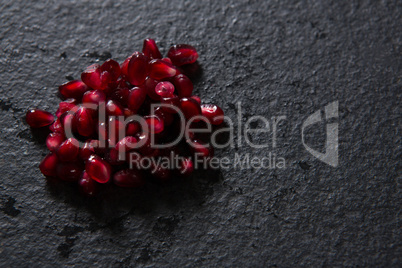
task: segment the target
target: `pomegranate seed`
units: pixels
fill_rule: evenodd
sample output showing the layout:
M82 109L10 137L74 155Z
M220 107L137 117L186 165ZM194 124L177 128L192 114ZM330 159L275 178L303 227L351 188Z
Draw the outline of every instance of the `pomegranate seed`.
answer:
M120 187L140 187L144 185L145 181L140 171L131 169L126 169L118 172L114 175L113 180L114 184Z
M78 110L74 115L75 124L78 132L81 136L87 137L92 136L95 132L95 123L91 115L91 110L88 109L84 107L82 107L78 109Z
M83 171L83 167L81 163L75 162L71 162L67 163L60 163L58 164L56 169L57 175L58 178L65 181L71 181L69 182L78 181L81 177L81 175Z
M108 84L114 82L116 82L118 78L119 78L121 73L120 66L116 61L112 59L109 59L106 61L100 66L101 76L102 83L107 85Z
M164 129L164 120L159 117L155 115L150 115L152 116L148 116L144 117L145 120L150 128L151 133L156 133L154 134L161 133Z
M189 176L194 170L194 166L193 161L189 158L185 158L181 161L179 169L179 173L183 176Z
M141 87L134 87L134 88L130 90L128 101L128 108L134 111L137 111L141 106L144 102L146 98L146 92L145 88Z
M190 97L190 98L194 100L200 105L201 105L201 98L199 96L194 95Z
M65 141L65 137L63 134L59 133L50 133L47 138L46 141L46 145L49 150L49 151L53 152L57 150L61 144Z
M155 91L159 96L164 97L170 97L173 95L175 88L173 84L169 82L165 81L157 84L155 88Z
M174 107L179 107L180 105L180 100L177 95L173 95L173 96L161 99L161 103L162 103L169 106ZM165 107L165 106L162 108L164 112L171 113L176 113L177 111L173 108Z
M124 115L123 109L120 104L112 100L109 100L106 105L106 111L107 115L112 116L120 116Z
M119 152L127 152L131 151L137 147L138 139L135 137L131 136L127 136L122 139L116 144L115 149Z
M127 102L130 90L128 89L130 88L121 88L112 93L110 97L112 100L116 101L122 105L122 106L127 107Z
M173 65L172 61L170 60L172 59L165 57L167 58L162 58L161 60L165 62L171 64L169 65Z
M98 146L99 146L99 141L95 140L90 140L86 142L82 148L80 148L79 155L80 159L84 161L86 161L92 154L96 154Z
M147 93L148 96L153 100L159 101L161 97L155 92L155 88L156 86L159 82L156 80L148 76L145 82L145 86Z
M63 129L66 134L67 134L67 131L71 131L71 133L75 133L76 131L76 126L74 118L74 114L72 114L68 112L66 112L60 116L60 121Z
M167 78L175 76L177 72L177 69L172 65L159 59L154 59L156 60L152 60L149 64L150 72L149 76L157 80L161 80Z
M186 119L188 120L195 116L201 115L201 109L199 104L194 100L190 98L184 98L180 99L180 106L183 113ZM199 120L194 120L197 121Z
M54 116L50 113L49 112L37 109L30 109L26 114L26 121L30 127L34 128L38 128L50 125L54 122Z
M41 162L39 166L41 173L46 176L51 177L55 177L57 174L56 169L59 162L57 155L54 153L49 153Z
M88 86L83 82L79 80L74 80L65 83L60 86L59 87L59 91L62 96L67 99L70 98L80 100L85 92L89 90Z
M148 72L148 63L149 59L143 53L135 52L131 57L131 58L128 64L127 73L127 77L129 82L133 85L138 86L143 84L147 76Z
M77 103L75 99L71 98L69 99L67 99L63 102L61 102L60 101L58 110L56 112L56 116L59 117L64 113L69 111L76 107L76 103Z
M162 58L162 56L154 40L152 39L145 39L143 44L143 48L142 50L144 55L151 59L158 59Z
M134 136L140 132L141 130L141 126L138 122L135 121L127 123L126 128L126 135L129 136Z
M183 74L180 74L173 77L172 82L174 86L175 87L179 97L181 98L186 97L191 97L193 90L193 84L189 78Z
M91 90L93 91L88 91L84 94L82 99L82 103L86 103L95 104L99 105L100 102L105 102L106 100L106 96L104 92L100 90Z
M222 109L216 105L210 104L202 104L201 107L202 115L208 119L213 125L219 125L223 123L223 119L224 113Z
M155 115L163 120L165 126L168 126L172 124L174 119L173 115L171 113L165 112L163 111L162 107L157 107L154 112Z
M131 116L135 114L133 111L128 108L124 108L123 111L124 116L127 117Z
M96 90L97 89L102 90L100 89L105 89L101 79L101 72L100 65L98 64L95 64L88 66L81 75L81 80L89 87Z
M56 119L52 125L51 124L49 128L51 132L60 133L64 133L64 130L62 125L60 121L60 119Z
M79 188L82 194L83 194L90 197L95 196L98 192L98 186L95 180L91 179L89 175L88 175L86 171L85 170L82 174L81 178L79 181Z
M172 60L173 64L177 66L181 66L185 64L190 64L195 62L198 58L198 53L197 53L195 48L189 45L183 44L178 44L180 45L175 45L170 48L168 52L168 57Z
M61 144L57 150L57 155L62 162L71 162L76 160L78 156L79 152L79 145L77 140L73 138L69 138L69 139L65 141Z
M119 140L120 138L125 136L125 124L119 119L115 117L109 117L109 121L108 138L109 146L115 146L116 144Z
M112 172L110 164L98 156L96 155L92 155L88 160L86 163L86 170L89 176L94 180L100 183L105 183L109 181L111 176L111 172Z
M111 165L116 166L124 164L125 162L124 160L120 160L119 151L114 148L111 148L107 153L105 156L105 160Z
M121 65L120 67L121 71L121 74L125 76L129 75L128 74L128 66L130 61L134 54L133 54L127 58L126 59Z

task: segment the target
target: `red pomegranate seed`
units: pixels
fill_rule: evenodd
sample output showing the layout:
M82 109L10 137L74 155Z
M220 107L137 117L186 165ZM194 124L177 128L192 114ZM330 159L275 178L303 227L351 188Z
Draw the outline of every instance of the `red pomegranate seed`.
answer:
M175 114L173 113L177 113L176 109L169 107L174 107L178 108L180 105L180 99L175 95L171 96L173 97L162 98L161 101L162 104L167 105L167 107L163 106L162 109L165 112Z
M158 59L162 58L162 56L154 40L152 39L145 39L143 45L143 47L142 51L144 55L151 59Z
M80 179L83 171L83 167L81 163L75 162L70 162L68 163L60 163L58 164L56 169L57 175L58 178L65 181L71 181L69 182L77 181Z
M101 76L101 72L100 65L98 64L94 64L89 66L85 69L85 70L81 75L81 80L89 87L93 89L104 90L105 88L103 84L102 83Z
M210 104L202 104L201 107L202 115L208 119L213 125L219 125L223 123L223 119L224 113L222 109L216 105Z
M109 59L106 61L100 66L101 76L102 83L107 85L108 84L114 82L116 82L118 78L119 78L121 73L120 66L116 61L112 59Z
M132 110L128 108L124 108L123 111L124 116L127 117L131 116L135 114Z
M59 103L59 107L57 111L56 112L56 116L59 117L64 113L69 111L76 107L76 103L77 103L75 99L71 98L70 99L66 99L65 101Z
M134 54L131 55L127 58L125 60L121 65L120 67L121 71L121 73L123 76L127 76L128 72L128 66L131 59Z
M144 102L146 98L146 92L145 88L141 87L133 87L135 88L131 89L129 94L128 101L128 108L134 111L137 111L141 106Z
M179 173L183 176L189 176L194 170L194 166L193 161L189 158L185 158L180 162Z
M201 100L199 96L194 95L190 97L190 98L194 100L199 104L201 105Z
M82 99L82 103L86 103L99 105L100 102L105 102L106 100L106 96L104 92L100 90L91 90L93 91L88 91L84 94Z
M54 177L58 174L57 173L56 169L59 162L59 160L56 154L54 153L49 153L41 162L39 166L41 173L46 176L50 177Z
M116 144L115 149L119 152L128 152L134 150L132 149L136 149L138 143L138 139L135 137L131 136L127 136L122 139Z
M177 69L172 65L159 59L154 59L156 60L152 60L149 64L150 71L149 76L157 80L161 80L167 78L175 76L177 73Z
M168 57L172 60L173 64L177 66L181 66L185 64L190 64L195 62L198 58L198 53L197 53L195 48L192 46L185 44L178 44L180 45L175 45L170 48L168 52Z
M140 171L131 169L126 169L118 172L114 175L113 180L114 184L120 187L140 187L144 185L145 181Z
M130 88L121 88L112 93L110 97L112 100L116 101L122 105L123 107L127 107L127 103L130 90L128 89Z
M176 89L177 93L180 98L187 97L191 97L193 90L193 84L189 78L183 74L178 74L180 75L177 75L171 80L173 84Z
M73 138L69 138L69 139L65 141L61 144L57 150L57 155L62 162L71 162L76 161L79 153L79 145L77 140Z
M154 114L158 117L162 119L163 119L164 125L167 126L171 125L173 123L174 119L173 114L166 112L161 108L163 107L158 107L154 110Z
M172 61L170 60L172 59L165 57L167 58L162 58L161 60L165 62L171 64L169 65L173 65Z
M126 162L124 160L120 160L125 158L120 158L119 151L114 148L110 148L106 154L105 156L105 160L111 165L116 166L122 165Z
M125 125L123 121L118 118L114 117L109 117L108 129L108 133L107 133L109 145L110 146L112 147L116 145L116 144L121 138L125 136Z
M98 139L100 142L100 144L106 144L106 143L108 139L108 127L106 122L100 122L99 124L98 122L98 127L96 128L98 135Z
M65 141L65 137L63 134L59 133L50 133L47 138L46 141L46 145L49 150L49 151L53 152L57 150L61 144Z
M134 136L140 132L141 130L141 126L138 122L135 121L127 123L126 128L126 135L129 136Z
M75 122L74 123L77 129L78 133L82 136L87 137L92 136L95 132L95 123L93 119L91 114L92 114L91 110L88 109L84 107L80 107L74 115L74 118Z
M131 57L131 58L128 64L127 73L127 78L129 82L133 85L138 86L143 84L148 74L148 63L149 59L143 53L135 52Z
M80 148L79 155L80 159L84 161L88 160L88 159L91 155L96 154L98 150L97 149L99 146L99 141L95 140L90 140L86 142L82 148Z
M95 196L98 192L98 186L95 180L91 179L85 170L82 174L81 178L79 181L79 188L81 193L85 195L90 197Z
M68 132L75 133L76 131L76 126L74 118L74 114L69 113L71 112L65 112L67 113L63 113L60 117L60 121L63 129L66 135L70 135L69 134Z
M155 115L145 116L144 118L148 125L150 129L151 133L156 133L154 134L161 133L164 129L164 123L163 119Z
M30 127L34 128L38 128L50 125L54 122L54 116L50 113L49 112L37 109L30 109L26 114L26 121Z
M124 113L123 109L120 104L112 100L109 100L106 105L106 112L108 116L120 116L124 115Z
M56 119L53 124L49 126L50 131L56 133L64 133L64 130L62 125L60 121L60 119Z
M147 93L148 96L153 100L159 101L161 97L155 92L155 88L156 86L159 82L156 80L148 76L145 82L145 86Z
M59 91L62 96L67 99L70 98L80 100L85 92L89 90L88 86L83 82L79 80L74 80L65 83L60 86L59 87Z
M190 98L183 98L181 99L180 100L180 107L186 119L188 120L195 116L201 115L201 109L199 104L194 100ZM195 120L195 122L197 121L199 120Z
M91 178L100 183L105 183L109 181L111 176L112 171L111 168L110 164L98 156L96 155L92 155L88 160L86 163L86 171Z
M173 95L175 88L173 84L167 81L162 81L164 82L160 82L156 85L155 90L156 94L157 94L162 97L170 97Z

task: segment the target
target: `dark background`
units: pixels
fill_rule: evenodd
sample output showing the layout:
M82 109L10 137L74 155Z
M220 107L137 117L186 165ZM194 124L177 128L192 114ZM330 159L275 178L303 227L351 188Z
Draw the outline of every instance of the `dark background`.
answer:
M1 1L0 16L0 152L0 266L100 265L105 266L279 266L401 266L401 230L400 212L401 202L401 42L401 1L280 1L150 1L146 2L86 1L70 1L31 3L27 1ZM286 169L258 170L242 170L236 169L202 172L182 183L163 186L149 186L141 191L112 191L92 200L82 198L75 187L46 181L38 169L38 164L47 152L40 134L31 131L23 119L27 109L34 107L55 111L58 105L57 86L72 77L76 79L87 65L110 57L122 61L135 50L141 50L143 38L155 38L164 54L172 44L189 43L197 48L203 72L195 86L195 94L200 95L206 103L213 102L223 107L226 114L235 120L235 104L241 100L243 109L243 124L251 115L273 116L286 115L287 120L280 124L277 148L252 149L247 146L219 150L218 155L233 158L235 153L265 156L271 151L286 159ZM310 114L335 100L339 100L339 166L334 168L313 158L301 144L301 124ZM308 141L315 148L321 148L325 141L324 125L310 129Z

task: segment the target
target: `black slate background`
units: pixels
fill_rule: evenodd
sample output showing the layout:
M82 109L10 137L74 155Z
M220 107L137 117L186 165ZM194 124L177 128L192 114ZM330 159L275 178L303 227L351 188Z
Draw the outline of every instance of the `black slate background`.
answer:
M401 265L401 133L401 18L402 6L400 1L185 1L70 1L30 3L26 1L1 1L0 14L0 152L0 266L48 267L57 265L136 266L275 266L279 267L304 266L351 266L395 267ZM279 126L278 148L254 149L244 146L219 150L217 155L232 157L236 153L263 156L272 151L286 159L286 169L260 170L241 170L237 169L203 172L183 183L163 187L152 185L140 192L114 190L92 200L83 199L72 186L45 181L38 168L39 161L47 154L40 133L32 132L24 121L25 111L32 106L55 111L58 105L57 86L71 77L78 78L83 68L92 63L110 56L120 61L134 51L141 49L143 38L154 37L164 54L172 43L190 43L198 49L203 72L196 84L195 92L207 102L214 102L223 107L227 115L236 119L235 103L242 101L243 122L252 115L274 116L286 115L288 119ZM334 168L314 159L301 144L301 123L313 112L335 100L339 100L339 166ZM324 142L316 138L326 134L317 127L309 140L319 146Z

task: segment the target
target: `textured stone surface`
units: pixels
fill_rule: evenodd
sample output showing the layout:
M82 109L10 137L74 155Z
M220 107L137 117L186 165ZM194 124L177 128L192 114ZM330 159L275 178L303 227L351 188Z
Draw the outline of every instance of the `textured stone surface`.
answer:
M9 1L2 1L0 9L0 148L2 155L0 162L0 266L103 265L134 266L268 266L289 267L295 264L310 266L401 266L401 224L400 219L401 197L401 108L401 4L396 1L335 1L192 1L152 1L146 2L86 1L63 1L57 4ZM279 125L277 148L254 149L244 146L220 150L217 155L232 157L236 153L263 156L271 151L286 158L286 169L243 170L234 169L203 173L183 184L163 187L151 186L141 192L112 192L90 201L78 196L76 188L47 182L39 172L38 164L47 152L40 133L32 132L23 120L25 112L29 107L41 107L55 112L58 103L57 86L71 77L78 78L83 68L96 61L112 57L120 61L142 46L142 40L148 37L155 38L164 54L172 43L190 43L198 49L203 73L196 85L195 93L222 106L228 115L236 120L236 101L242 101L244 120L253 115L273 116L286 115L287 120ZM340 166L333 168L313 158L303 147L300 136L301 123L311 114L334 100L339 100L339 134ZM324 132L317 128L309 142L320 146Z

